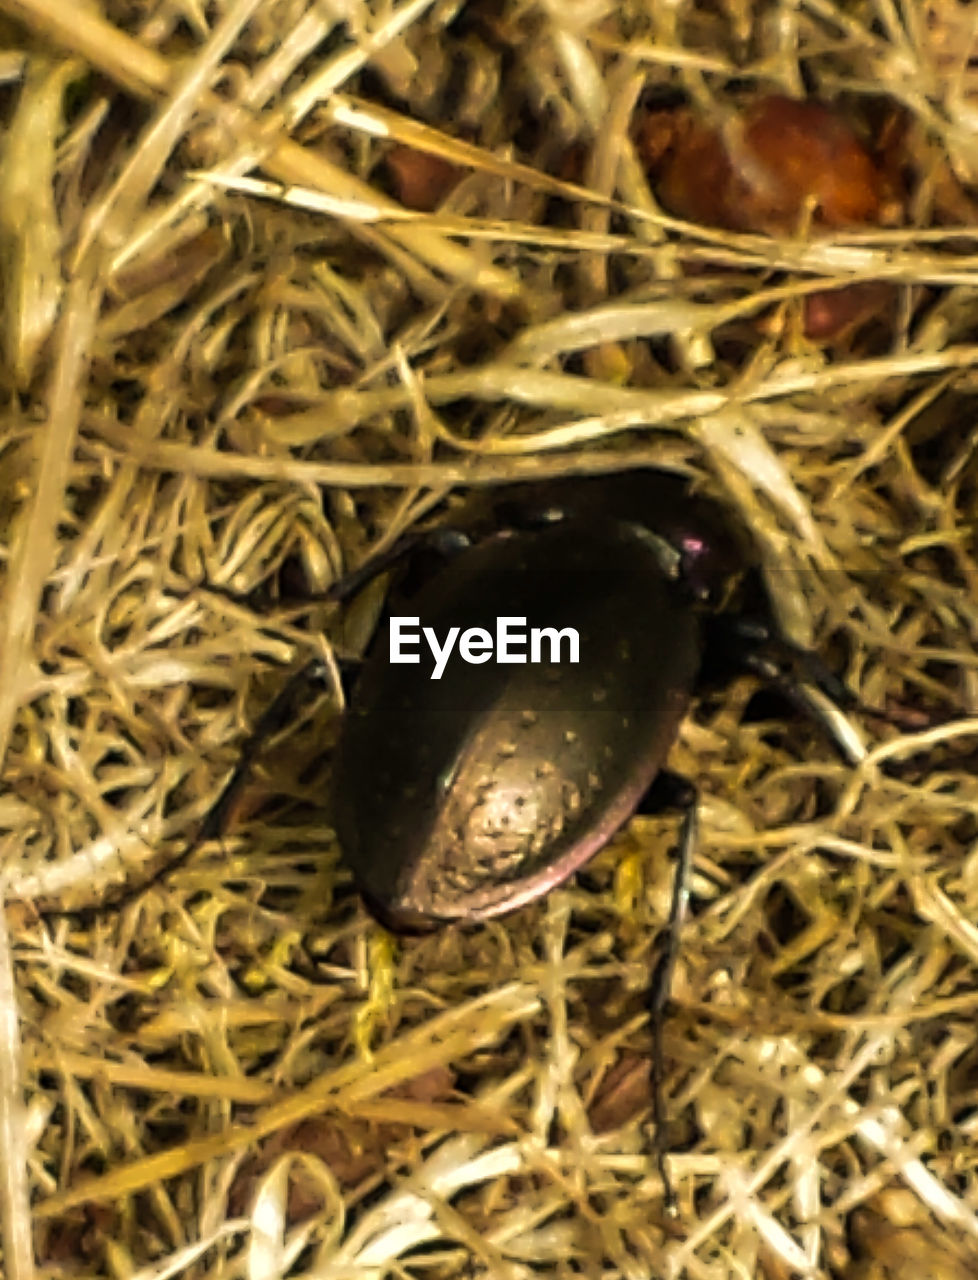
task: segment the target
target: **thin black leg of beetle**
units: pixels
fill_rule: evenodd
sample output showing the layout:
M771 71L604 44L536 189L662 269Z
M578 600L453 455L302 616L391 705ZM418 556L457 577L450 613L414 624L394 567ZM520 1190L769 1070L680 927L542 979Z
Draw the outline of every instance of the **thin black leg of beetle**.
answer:
M746 654L741 665L775 687L805 714L824 722L824 717L803 693L803 684L810 683L839 708L869 717L904 730L918 730L921 726L919 718L903 709L890 707L886 710L865 704L814 652L793 646L782 640L752 655ZM831 737L837 738L830 728Z
M671 1217L677 1214L677 1200L666 1165L664 1080L665 1076L664 1045L665 1011L670 998L673 974L680 944L681 929L688 910L693 863L698 833L698 799L695 787L687 779L664 770L657 777L647 796L650 803L658 801L683 810L669 917L664 931L662 948L652 972L647 999L652 1039L651 1084L654 1133L653 1149L663 1186L666 1211Z
M851 755L824 713L804 692L804 685L813 686L840 710L858 713L904 730L914 731L921 727L919 716L899 707L884 710L867 704L827 665L818 653L798 646L779 635L771 625L754 616L721 615L709 621L706 662L708 683L712 666L730 672L737 669L758 675L769 687L773 687L805 715L822 723L847 758Z
M684 776L665 768L658 772L653 782L638 802L635 812L644 815L656 815L669 811L685 813L696 799L696 790L693 784Z
M839 706L855 710L859 705L856 695L816 652L792 643L780 634L773 625L761 618L751 615L723 614L709 621L707 640L707 664L719 656L719 664L729 672L738 669L760 675L766 680L775 681L787 679L812 684Z
M205 817L195 839L196 846L220 834L231 810L257 759L269 738L294 721L312 686L323 681L327 675L327 667L320 659L314 659L292 674L262 714L242 747L237 763L220 795ZM189 852L181 856L181 862L185 861ZM175 863L169 869L175 869Z
M866 710L852 697L845 699L833 698L822 686L804 678L797 670L786 670L765 654L759 652L753 658L747 657L742 664L742 668L760 677L767 689L777 692L807 720L820 726L841 756L849 765L857 766L865 756L865 747L860 736L842 708L849 710Z
M221 834L228 817L269 737L278 732L295 720L311 686L323 680L327 670L322 660L315 659L293 674L261 715L243 746L236 764L218 798L205 815L198 830L181 852L146 880L136 885L125 888L112 905L120 907L135 899L186 864L200 846Z
M820 725L846 761L856 766L866 754L859 732L846 717L845 711L868 711L849 688L815 653L787 640L767 621L754 615L721 615L708 621L704 659L705 684L714 684L720 677L724 682L737 672L756 674L766 687L777 692L806 718Z
M380 574L398 566L409 556L427 552L447 560L468 547L471 541L464 533L450 528L433 528L406 534L385 551L368 559L356 569L348 573L325 592L310 598L315 602L342 602L354 596Z

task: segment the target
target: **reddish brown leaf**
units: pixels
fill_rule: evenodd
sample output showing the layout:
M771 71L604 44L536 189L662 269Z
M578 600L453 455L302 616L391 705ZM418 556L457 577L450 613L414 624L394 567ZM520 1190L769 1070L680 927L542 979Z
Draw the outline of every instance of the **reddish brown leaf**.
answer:
M387 154L386 161L392 180L394 195L405 208L429 213L438 207L460 178L461 172L456 166L438 156L403 145L397 145Z

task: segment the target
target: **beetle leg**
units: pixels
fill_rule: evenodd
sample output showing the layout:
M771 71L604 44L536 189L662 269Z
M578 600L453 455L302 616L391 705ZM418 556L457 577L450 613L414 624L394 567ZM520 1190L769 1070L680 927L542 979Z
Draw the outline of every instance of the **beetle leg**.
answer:
M671 1216L677 1215L676 1195L666 1165L666 1111L663 1091L665 1076L664 1043L665 1010L671 995L672 979L680 944L681 929L688 912L693 863L698 835L698 795L695 787L688 779L663 769L656 777L641 806L670 807L681 809L683 813L669 915L663 934L660 952L652 972L647 998L652 1038L651 1083L654 1135L653 1151L663 1185L666 1212Z
M640 799L635 810L637 814L653 816L669 811L685 813L696 800L696 789L693 783L684 776L666 768L659 770L650 786Z
M317 657L292 674L261 715L242 747L236 764L217 799L207 812L196 833L179 854L147 879L135 885L125 887L112 904L118 908L137 898L164 878L168 878L187 863L201 845L221 835L232 810L247 782L256 761L269 738L294 721L312 686L329 678L327 665Z
M856 695L816 652L795 644L780 634L772 624L755 615L722 614L708 620L706 666L722 667L726 674L738 670L755 674L768 681L776 683L790 681L812 684L839 705L853 710L859 705Z
M449 559L471 545L469 537L461 531L442 526L406 534L385 551L370 557L355 569L346 574L323 593L311 598L313 602L339 603L350 599L381 574L402 565L410 555L429 553L443 559Z
M838 708L859 713L899 728L912 731L923 727L918 713L899 706L884 710L867 704L828 666L817 652L800 647L780 636L768 625L752 617L732 617L721 620L724 635L732 636L740 647L736 654L737 665L774 685L794 704L824 724L826 717L821 708L813 708L812 702L803 692L802 685L811 685ZM838 741L839 733L829 726L830 737ZM936 722L925 718L925 726L930 727Z
M220 834L232 808L256 761L269 738L281 731L296 719L313 685L328 680L328 667L321 659L315 658L291 675L261 715L242 747L237 763L217 800L205 816L195 840L198 845ZM181 855L182 862L189 855Z
M866 748L858 731L846 715L846 711L874 712L864 706L841 678L834 673L817 654L786 639L767 621L754 615L721 615L707 621L704 663L705 683L712 685L720 676L724 681L737 671L757 675L768 688L775 690L807 718L821 725L844 759L856 766L865 758Z

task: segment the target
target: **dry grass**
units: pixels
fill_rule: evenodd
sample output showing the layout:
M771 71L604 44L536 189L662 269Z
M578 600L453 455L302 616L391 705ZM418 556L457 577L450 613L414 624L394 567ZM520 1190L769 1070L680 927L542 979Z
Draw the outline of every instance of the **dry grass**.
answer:
M7 911L0 919L0 1207L6 1280L31 1276L608 1277L968 1276L978 1262L978 780L976 372L978 368L978 16L952 0L910 3L499 3L128 0L0 0L5 35L0 219L4 412L0 424L0 846ZM869 754L852 770L803 722L784 730L745 715L754 685L741 681L689 717L672 759L704 793L697 913L686 926L666 1042L679 1218L669 1222L643 1142L649 1038L642 998L668 893L674 821L639 820L574 885L503 922L403 943L392 953L363 916L342 873L322 800L336 710L324 702L268 755L232 830L164 884L116 911L37 913L112 901L112 886L139 882L185 847L285 671L331 643L355 647L366 623L321 608L263 613L198 585L252 592L298 578L315 590L400 532L457 486L652 462L688 466L752 525L787 627L833 657L866 702L917 716L914 729L861 720ZM762 92L803 93L803 85L853 111L899 107L904 211L896 226L782 238L684 224L659 210L628 138L642 92L680 90L705 113ZM892 320L825 350L803 338L801 300L814 290L881 278L895 284ZM403 209L395 143L454 165L433 214Z

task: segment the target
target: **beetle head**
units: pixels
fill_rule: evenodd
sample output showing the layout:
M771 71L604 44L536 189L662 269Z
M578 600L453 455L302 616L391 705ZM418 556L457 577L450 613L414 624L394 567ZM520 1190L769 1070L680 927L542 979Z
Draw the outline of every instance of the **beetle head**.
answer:
M709 499L688 496L683 504L671 508L660 508L651 534L659 545L663 569L689 598L707 610L718 611L726 608L745 573L752 567L753 558L750 541L745 532L731 517L730 513Z

